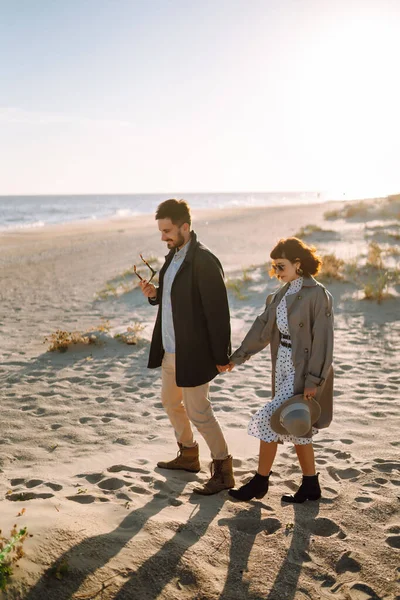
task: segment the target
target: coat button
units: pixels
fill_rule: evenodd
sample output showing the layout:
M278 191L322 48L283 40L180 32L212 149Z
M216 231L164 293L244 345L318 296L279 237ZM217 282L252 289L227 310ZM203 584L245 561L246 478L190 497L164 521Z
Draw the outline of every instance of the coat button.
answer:
M331 315L330 311L329 313L328 311L326 314L327 317L330 317Z
M303 327L303 323L301 321L299 324L300 327Z
M307 353L309 352L308 348L305 348L304 352Z
M302 299L302 296L300 295L296 298L298 298L298 300Z

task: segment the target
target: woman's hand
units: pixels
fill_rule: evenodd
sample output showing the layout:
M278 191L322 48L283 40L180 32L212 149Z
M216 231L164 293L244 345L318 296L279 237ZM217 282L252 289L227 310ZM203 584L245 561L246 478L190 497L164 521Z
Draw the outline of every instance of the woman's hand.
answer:
M316 392L317 394L317 388L315 387L311 387L313 388L305 388L304 391L303 396L306 401L310 400L311 398L315 398Z
M235 366L233 362L231 361L226 365L216 365L219 372L220 373L227 372L227 371L231 372L234 367Z

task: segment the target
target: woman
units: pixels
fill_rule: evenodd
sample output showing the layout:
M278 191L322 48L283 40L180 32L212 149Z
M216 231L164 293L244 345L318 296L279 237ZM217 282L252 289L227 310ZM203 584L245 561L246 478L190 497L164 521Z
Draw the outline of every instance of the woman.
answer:
M270 344L272 360L272 391L273 399L253 416L248 427L248 433L260 439L260 449L258 471L250 481L238 489L229 490L229 494L236 499L244 501L262 497L267 493L271 469L279 443L288 441L294 444L303 475L302 483L294 495L283 495L282 501L296 503L320 499L321 492L315 468L312 435L330 424L332 416L333 378L332 360L333 348L333 321L332 298L329 292L312 277L318 273L322 263L314 247L310 247L297 238L281 239L271 252L272 266L270 276L274 275L285 284L274 294L268 296L265 310L255 321L238 349L231 357L230 369L244 362ZM303 406L307 412L309 406L318 404L317 420L306 434L299 436L276 432L276 413L282 413L297 400L291 397L299 394ZM274 428L270 427L272 416Z

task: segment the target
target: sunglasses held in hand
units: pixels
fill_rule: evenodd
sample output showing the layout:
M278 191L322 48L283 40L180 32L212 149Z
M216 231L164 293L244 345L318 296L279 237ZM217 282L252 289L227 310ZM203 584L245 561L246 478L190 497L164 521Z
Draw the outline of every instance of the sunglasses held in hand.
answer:
M153 269L151 265L143 258L142 254L139 255L144 264L149 268L151 272L151 276L148 280L148 283L150 283L155 275L156 275L157 271ZM137 268L136 265L133 265L133 268L134 272L141 281L143 281L143 277L137 272Z

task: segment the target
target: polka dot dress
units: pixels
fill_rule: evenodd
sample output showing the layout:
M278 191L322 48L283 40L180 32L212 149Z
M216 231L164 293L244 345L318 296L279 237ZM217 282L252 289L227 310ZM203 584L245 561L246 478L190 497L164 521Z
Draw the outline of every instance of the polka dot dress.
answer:
M266 442L291 442L297 445L303 445L312 443L312 438L302 438L289 435L278 434L271 429L270 424L270 418L274 411L285 401L289 398L294 395L294 382L295 370L292 358L292 348L280 345L278 351L275 375L275 397L253 416L248 427L248 434ZM300 292L303 282L303 278L299 277L290 283L289 287L284 296L277 307L276 318L279 331L285 335L289 335L288 319L287 314L286 296ZM313 427L313 434L318 431Z

